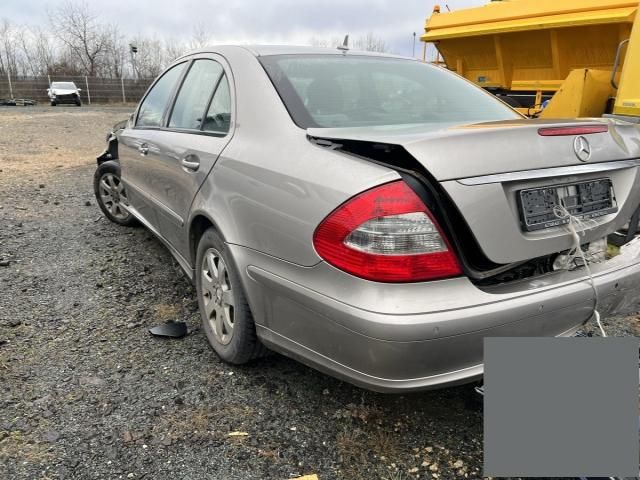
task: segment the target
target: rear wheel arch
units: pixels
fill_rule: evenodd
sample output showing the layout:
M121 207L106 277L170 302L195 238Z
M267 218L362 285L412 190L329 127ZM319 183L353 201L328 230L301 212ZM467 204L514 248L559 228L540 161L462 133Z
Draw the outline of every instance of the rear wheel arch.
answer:
M227 250L228 260L234 269L238 274L238 282L242 287L244 292L247 292L245 279L241 273L242 269L240 264L238 264L238 259L234 257L232 253L226 249L227 244L227 240L224 233L219 227L217 222L206 212L198 211L193 216L189 223L188 236L189 260L193 267L194 275L193 284L197 283L195 275L198 275L198 252L200 241L207 231L212 229L225 245L225 250ZM253 304L249 298L249 294L245 293L249 305Z
M234 364L242 364L266 354L267 350L261 343L257 334L251 308L245 292L241 275L222 235L205 215L200 215L196 224L199 228L208 224L196 246L195 283L203 329L212 347L223 361Z
M220 237L224 240L224 234L218 227L215 221L203 213L197 213L192 218L189 225L189 253L188 251L190 261L195 267L199 241L204 233L210 228L214 229Z

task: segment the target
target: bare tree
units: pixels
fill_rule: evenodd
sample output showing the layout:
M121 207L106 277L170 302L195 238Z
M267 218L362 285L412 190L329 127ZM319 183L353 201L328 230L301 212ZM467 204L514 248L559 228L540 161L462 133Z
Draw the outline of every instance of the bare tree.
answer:
M45 75L53 61L54 55L53 51L54 47L50 35L45 31L37 27L21 26L15 29L14 36L14 44L18 52L21 73L25 75Z
M8 72L9 74L16 75L20 73L18 67L18 53L15 44L15 26L7 19L2 19L0 22L0 71L4 73Z
M101 68L98 72L100 75L112 78L121 78L124 74L125 65L128 63L128 47L125 43L124 37L119 33L118 28L114 25L108 26L108 36Z
M83 75L116 78L126 77L143 78L155 77L169 64L190 49L202 48L212 41L210 32L204 22L195 23L189 42L167 38L163 39L137 36L127 41L116 26L104 23L89 7L85 0L68 0L49 12L49 28L15 25L7 19L0 19L0 73L15 75L51 75L68 76ZM353 38L351 48L380 52L389 51L385 40L370 32ZM343 36L313 37L308 41L313 46L335 48L343 42ZM134 63L128 43L135 44L138 48Z
M375 36L372 32L368 32L363 36L357 37L353 44L355 49L374 52L378 52L383 53L388 51L388 46L384 39Z
M197 22L193 28L192 33L191 39L188 46L190 50L199 49L205 47L209 44L211 40L211 36L206 26L203 22Z
M52 29L57 38L63 43L74 58L80 65L84 75L95 76L107 51L109 43L109 28L98 21L98 17L92 13L85 1L69 1L49 13Z
M171 39L167 39L164 43L164 57L163 68L169 64L179 57L186 53L189 49L189 47L182 43L178 41Z
M371 31L363 36L356 37L354 41L350 45L351 48L358 50L377 52L383 53L388 51L388 45L382 38L376 37ZM309 41L310 46L325 48L335 48L343 43L343 38L338 37L324 38L312 37Z
M49 32L40 27L31 27L30 29L32 40L31 46L37 59L38 67L38 75L43 75L48 73L51 67L55 62L57 45Z
M14 41L17 49L19 50L24 74L37 75L39 74L39 67L36 53L33 47L30 32L24 27L16 30L14 37Z
M343 39L338 37L326 38L311 37L309 40L309 44L314 47L327 48L335 48L343 43Z

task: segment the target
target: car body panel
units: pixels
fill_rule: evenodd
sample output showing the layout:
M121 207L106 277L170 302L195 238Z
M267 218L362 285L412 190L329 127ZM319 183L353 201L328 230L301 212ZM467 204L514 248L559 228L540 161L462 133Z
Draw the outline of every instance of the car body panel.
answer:
M138 209L155 209L155 224L161 233L180 251L185 253L189 250L185 234L193 200L231 136L223 137L204 135L192 135L179 132L148 130L125 130L121 135L124 146L134 153L143 142L149 149L149 153L143 158L133 160L127 159L124 163L127 172L125 177L127 185L132 185L137 194L132 199L133 205ZM201 165L196 171L188 170L181 165L182 158L197 162ZM145 185L143 193L140 185Z
M119 134L122 147L121 159L125 184L130 186L133 192L132 203L139 213L146 216L145 211L154 210L149 216L149 221L175 249L187 258L189 249L187 220L189 217L193 200L220 155L233 136L235 125L232 120L229 132L224 135L208 132L195 132L191 130L160 128L143 128L135 126L137 110L131 120ZM232 118L235 118L235 94L233 86L233 74L223 56L208 53L191 56L190 60L214 60L223 67L230 86L232 110ZM199 165L196 169L184 167L183 161ZM143 148L148 150L146 154L139 153ZM168 104L165 117L170 113ZM181 78L189 72L186 68ZM169 119L163 118L163 124ZM180 59L176 64L184 62Z
M592 152L589 164L595 163L640 158L639 126L610 119L550 120L533 120L525 119L517 121L492 122L476 124L430 124L401 127L334 128L312 128L307 130L310 136L337 140L346 139L401 145L415 158L439 181L453 180L509 172L579 165L584 164L576 156L573 146L575 135L555 136L540 136L538 129L572 125L607 125L610 132L587 135Z
M526 188L544 187L597 179L605 177L611 179L616 197L618 212L589 220L589 229L580 237L584 244L607 236L625 225L640 203L640 168L636 166L609 172L605 174L598 172L576 175L565 175L522 181L495 183L469 186L457 181L448 181L441 184L468 222L469 227L488 258L499 264L507 264L566 250L572 247L572 238L568 235L565 225L534 231L525 231L521 228L519 207L517 201L517 192ZM493 214L490 219L485 216L488 208Z
M223 60L236 102L231 134L223 138L165 129L133 128L131 122L116 133L123 180L129 190L131 212L164 241L192 280L197 242L192 241L194 226L204 218L220 232L237 267L261 340L269 347L355 384L382 391L407 391L471 381L482 376L482 339L487 336L569 336L592 317L597 300L585 269L552 272L516 281L482 286L466 276L430 282L394 284L374 282L355 277L324 262L313 246L313 235L319 223L342 203L365 190L396 180L407 174L389 163L359 156L330 145L315 144L311 138L345 139L399 145L415 158L459 211L486 256L495 262L506 264L564 251L572 246L570 235L562 226L525 233L519 223L515 198L518 189L607 176L614 183L618 212L598 218L583 238L585 242L606 236L626 221L640 201L640 165L614 163L640 157L640 133L620 123L608 122L611 133L594 138L591 165L617 165L602 171L585 168L572 151L572 137L542 138L536 130L543 126L566 125L555 122L512 121L507 124L437 125L357 129L301 129L294 122L257 57L261 55L329 52L324 49L248 46L205 49L175 62L212 55ZM637 241L625 247L617 258L591 266L603 316L618 311L637 295L640 278L640 245ZM204 160L197 174L183 171L178 161L193 151ZM149 150L144 156L137 149L144 143Z
M404 342L441 338L499 326L508 323L513 319L535 316L545 311L562 309L570 301L574 304L590 301L593 309L593 291L584 271L558 271L537 277L507 284L481 287L462 277L430 282L407 284L386 284L359 280L323 262L313 267L301 267L243 247L233 246L240 267L254 283L274 287L279 284L279 297L289 290L291 299L310 298L303 303L319 312L329 312L338 308L341 312L339 317L326 313L327 317L356 332L381 340ZM610 272L622 272L631 265L640 263L639 246L636 251L593 266L592 273L596 279ZM634 287L633 283L621 282L615 290L599 289L603 300L608 294L623 295ZM284 320L277 315L263 317L260 323L276 330L286 330L287 326L276 324ZM262 297L273 306L275 301L273 295ZM258 312L269 311L269 308L257 308ZM559 295L559 290L568 296Z
M57 95L72 95L78 93L78 89L68 89L56 88L52 88L48 90L50 91L50 93Z
M414 292L409 293L390 285L385 285L386 294L378 295L384 289L372 287L368 296L345 274L323 264L312 269L320 269L320 274L272 259L258 259L259 253L234 247L234 255L248 278L247 287L261 337L267 346L338 377L371 389L387 392L395 392L453 385L478 379L482 374L482 339L488 336L570 336L593 316L594 301L593 290L583 272L557 272L545 278L522 282L518 285L481 292L464 278L414 285ZM636 240L620 257L592 268L599 295L599 310L602 317L634 310L640 279L640 240ZM460 295L470 295L471 299L460 302ZM451 283L468 283L464 289ZM252 266L256 263L267 265L265 269Z
M132 128L124 128L118 135L118 149L119 159L122 169L122 179L129 193L129 200L131 204L147 221L151 225L159 232L160 228L160 215L170 215L168 206L161 203L159 198L154 197L153 191L157 189L158 183L149 172L153 172L157 165L162 164L163 158L162 132L153 129L139 130L132 135ZM148 152L145 156L139 152L139 148L148 148Z
M226 149L208 180L195 198L193 209L194 216L208 211L213 215L227 242L244 246L296 264L310 266L322 261L313 247L312 238L316 227L335 207L361 191L398 179L397 173L362 160L354 161L343 154L337 153L330 155L319 147L309 148L310 144L301 132L287 137L282 135L278 137L287 144L287 154L299 161L286 163L272 163L263 161L281 154L278 148L272 150L261 143L243 142L245 132L238 131L236 140ZM333 181L327 182L321 172L332 173ZM210 205L216 205L215 210L211 212Z
M223 153L210 177L194 199L191 218L207 213L223 233L227 242L245 246L300 265L312 265L321 261L312 244L312 235L318 223L338 205L361 191L399 178L397 173L363 160L355 160L339 152L330 152L310 144L305 131L294 125L284 105L275 92L272 84L253 54L245 49L232 48L224 51L225 58L233 67L235 97L244 99L237 103L236 128L233 139Z
M584 136L591 146L590 171L576 173L586 164L577 158L574 148L575 135L563 136L542 136L537 133L539 128L552 128L568 124L557 121L534 121L530 120L436 127L432 125L400 128L308 129L309 136L335 141L354 140L400 145L425 167L439 182L462 214L485 255L496 264L509 264L558 252L570 248L572 240L563 226L532 232L522 231L516 193L522 189L560 185L605 177L612 180L618 208L617 212L591 220L591 228L583 235L583 241L588 242L611 234L625 224L640 203L640 175L636 166L613 171L607 170L608 163L640 159L640 128L636 125L612 120L588 119L581 121L570 121L573 126L603 124L608 126L609 132ZM519 171L521 180L488 182L474 182L479 177L495 176ZM535 169L539 178L532 180L526 173ZM486 214L487 209L495 214L489 218ZM561 176L553 169L564 169ZM597 165L602 165L603 174L598 171Z
M80 94L80 89L73 84L73 88L67 88L57 87L54 81L47 90L47 94L51 102L60 103L71 103L75 104L81 101Z

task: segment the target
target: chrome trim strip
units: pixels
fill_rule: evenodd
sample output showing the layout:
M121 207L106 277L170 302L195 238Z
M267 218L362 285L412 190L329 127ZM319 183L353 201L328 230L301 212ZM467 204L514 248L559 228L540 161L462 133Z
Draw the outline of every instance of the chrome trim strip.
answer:
M631 160L627 160L588 164L577 165L566 167L556 167L496 174L458 179L457 182L466 186L472 186L496 183L537 179L551 177L565 176L618 170L640 166L640 159L635 159Z

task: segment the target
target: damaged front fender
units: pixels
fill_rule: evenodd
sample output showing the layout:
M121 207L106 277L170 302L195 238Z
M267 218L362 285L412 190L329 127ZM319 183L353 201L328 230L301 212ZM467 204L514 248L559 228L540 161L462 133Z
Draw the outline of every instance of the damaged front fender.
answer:
M112 131L107 134L106 141L107 145L104 151L96 158L98 165L99 165L107 161L114 160L118 160L118 139L117 134L121 131L126 127L130 119L119 122L113 126Z

